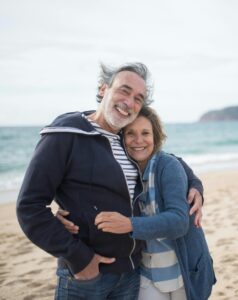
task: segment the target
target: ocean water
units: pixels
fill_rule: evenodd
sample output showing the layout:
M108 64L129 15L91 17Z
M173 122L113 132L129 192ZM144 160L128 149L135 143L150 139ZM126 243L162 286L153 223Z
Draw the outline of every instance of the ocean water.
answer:
M167 135L167 139L163 149L169 152L182 157L192 167L195 172L228 168L234 168L238 169L238 122L211 122L207 123L165 124L165 130ZM34 150L36 144L39 139L39 132L42 127L0 127L0 193L13 190L18 190L20 186L27 166ZM1 203L5 199L0 199Z

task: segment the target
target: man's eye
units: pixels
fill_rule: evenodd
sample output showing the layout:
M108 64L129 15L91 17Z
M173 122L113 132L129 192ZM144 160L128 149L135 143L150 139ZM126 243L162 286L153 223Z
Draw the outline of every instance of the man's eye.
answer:
M128 90L125 89L121 89L121 91L123 94L128 95L129 94Z
M135 98L135 101L140 104L143 103L143 99L141 98Z

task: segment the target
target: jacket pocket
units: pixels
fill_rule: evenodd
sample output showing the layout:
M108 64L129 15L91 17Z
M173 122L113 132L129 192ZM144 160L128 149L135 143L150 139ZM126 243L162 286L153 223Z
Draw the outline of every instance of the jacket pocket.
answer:
M191 286L191 299L196 300L207 300L211 293L212 289L212 285L215 284L216 280L215 275L213 268L213 264L212 259L209 255L203 254L199 259L195 268L189 271Z
M96 225L94 224L96 216L100 211L95 211L94 212L92 208L90 211L84 213L84 214L88 229L88 240L89 246L93 248L95 252L101 255L112 257L127 257L130 253L133 247L133 241L129 234L116 234L104 232L98 229Z

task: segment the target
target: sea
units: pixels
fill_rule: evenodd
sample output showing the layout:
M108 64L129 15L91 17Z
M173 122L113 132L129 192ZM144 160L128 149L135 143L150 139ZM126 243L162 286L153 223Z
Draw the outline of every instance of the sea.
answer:
M192 123L164 124L165 131L167 136L166 142L163 150L181 157L192 167L195 173L207 172L211 170L232 169L238 169L238 121L224 121L222 122L202 122ZM13 191L17 192L19 189L29 162L37 142L40 138L39 132L42 127L0 127L0 204L10 200L2 196L9 192Z

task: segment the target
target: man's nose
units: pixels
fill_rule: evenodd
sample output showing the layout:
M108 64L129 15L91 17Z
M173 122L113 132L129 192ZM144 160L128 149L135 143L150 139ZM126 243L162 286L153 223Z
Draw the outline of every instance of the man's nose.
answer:
M124 100L124 102L130 110L132 108L134 107L134 98L133 97L128 95Z

